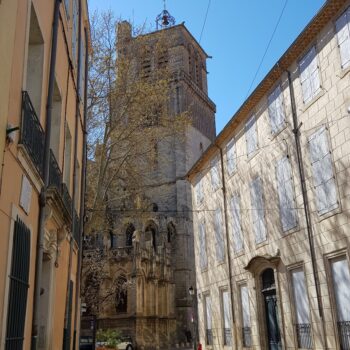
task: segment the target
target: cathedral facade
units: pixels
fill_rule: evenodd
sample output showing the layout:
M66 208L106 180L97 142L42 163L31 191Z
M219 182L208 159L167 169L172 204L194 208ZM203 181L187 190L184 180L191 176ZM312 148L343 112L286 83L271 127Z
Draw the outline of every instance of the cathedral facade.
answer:
M163 49L162 64L167 66L172 75L168 112L175 117L184 112L188 113L191 122L185 128L181 137L168 138L167 142L158 144L152 185L144 187L141 195L132 198L124 211L111 207L110 210L113 223L113 233L99 239L99 243L108 259L106 268L121 287L115 298L115 302L101 309L97 317L98 328L107 329L116 329L131 337L137 348L150 349L163 349L193 342L195 338L194 315L194 304L189 293L189 287L195 287L195 270L193 241L191 188L186 178L187 172L215 137L215 104L208 98L206 60L208 56L183 24L171 25L168 21L168 13L164 11L161 29L142 36L146 46L153 47L161 38L165 40L165 49ZM117 48L118 56L135 51L135 40L129 23L125 21L118 24L117 35ZM136 51L134 66L139 67L138 72L147 76L158 69L159 57L149 49L146 56L139 57ZM85 253L86 258L89 254L89 248Z

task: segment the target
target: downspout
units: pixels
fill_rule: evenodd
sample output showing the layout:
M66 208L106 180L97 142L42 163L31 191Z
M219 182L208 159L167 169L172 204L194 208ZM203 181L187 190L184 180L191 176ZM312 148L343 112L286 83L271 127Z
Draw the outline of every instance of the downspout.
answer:
M85 71L84 100L84 112L83 116L84 120L83 129L83 155L82 159L81 182L80 209L80 215L79 238L79 254L77 272L76 296L75 298L77 301L80 295L81 287L82 261L82 251L83 253L82 239L84 232L85 203L86 176L87 149L87 131L86 127L87 115L87 100L88 78L88 65L89 59L88 44L88 36L86 27L84 31L85 39ZM73 350L77 349L76 348L76 339L78 319L78 307L75 308L74 330L73 341Z
M224 167L223 150L219 145L215 144L215 146L219 149L220 155L221 168L222 188L224 207L224 219L225 223L226 243L226 250L227 262L229 278L229 290L230 294L231 314L231 319L232 325L234 322L234 313L233 292L232 287L233 283L232 272L231 260L230 243L229 236L228 219L227 204L226 185ZM237 348L237 331L235 325L233 328L234 336L231 338L235 340L235 348Z
M39 197L39 213L38 226L37 249L35 271L35 280L34 289L33 308L31 350L37 349L39 312L41 282L42 276L42 264L44 248L45 220L46 197L49 184L49 161L50 149L51 131L52 109L56 61L59 15L60 5L62 0L55 0L53 17L51 50L48 89L46 108L45 133L43 168L43 180L44 184Z
M68 339L69 341L68 349L70 349L71 339L71 329L68 329L69 322L68 321L70 317L69 302L71 298L70 291L70 284L72 268L72 260L74 244L74 233L76 230L75 210L76 188L76 181L77 173L76 168L78 145L78 121L80 114L80 99L79 95L80 87L80 81L81 53L81 25L82 11L81 0L79 0L78 19L78 48L77 53L78 57L76 80L77 78L76 101L74 143L74 152L73 173L73 177L72 206L71 210L72 216L72 230L71 235L67 278L66 293L65 317L64 326L64 330L63 349L66 349L67 341ZM75 288L77 288L77 280L78 276L77 274L75 284ZM75 301L75 308L78 307L76 299ZM82 249L79 246L78 249Z
M295 141L299 173L301 185L303 202L304 211L306 222L309 246L310 248L311 261L317 298L319 317L320 315L322 326L324 339L325 349L328 349L325 329L325 323L322 303L320 286L316 258L313 236L309 203L308 199L307 192L301 147L300 136L300 127L302 124L298 124L297 112L295 100L294 89L291 77L291 73L287 69L288 78L288 82L290 93L291 105L293 120L293 130Z

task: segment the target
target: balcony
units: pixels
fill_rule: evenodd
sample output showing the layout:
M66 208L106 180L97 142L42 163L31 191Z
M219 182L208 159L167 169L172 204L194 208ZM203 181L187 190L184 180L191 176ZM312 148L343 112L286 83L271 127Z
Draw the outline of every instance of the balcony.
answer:
M50 148L49 171L49 187L54 187L59 193L61 190L62 178L62 174L56 159L52 150Z
M340 340L341 350L350 350L350 321L344 321L342 322L338 322L338 329Z
M312 347L311 329L311 325L309 324L296 324L296 330L298 345L299 348L307 349L311 349Z
M73 215L73 220L74 224L73 225L73 237L79 246L80 225L79 218L79 217L76 210L74 208Z
M22 93L22 115L21 130L20 143L23 144L35 167L42 178L43 175L44 149L44 144L45 134L33 106L29 96L28 92L24 91Z

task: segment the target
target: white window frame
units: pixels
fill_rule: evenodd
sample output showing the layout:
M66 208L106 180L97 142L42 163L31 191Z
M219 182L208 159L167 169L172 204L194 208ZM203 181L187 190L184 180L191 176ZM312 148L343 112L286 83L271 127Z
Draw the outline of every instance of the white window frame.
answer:
M348 7L337 19L335 23L336 33L339 50L340 59L341 63L341 68L346 69L350 67L350 7ZM341 21L344 20L345 24L343 27ZM348 57L344 56L344 51L345 51Z
M220 171L220 164L219 156L216 156L211 162L211 170L210 168L211 180L212 190L215 191L219 188L221 184Z
M199 222L198 228L199 250L199 259L200 259L199 263L201 271L206 270L208 267L208 257L207 244L207 240L206 225L205 220L203 220Z
M228 174L231 175L236 171L237 167L236 146L235 138L233 136L232 139L227 143L226 147L227 167Z
M265 207L264 203L263 186L261 177L256 177L250 184L251 209L252 207L251 214L253 230L255 238L255 244L259 244L263 243L267 241L267 230L265 216ZM256 198L255 197L259 196L259 193L255 193L255 185L259 185L261 198L258 198L261 203L261 208L257 207Z
M281 227L284 233L296 228L298 225L298 217L296 208L295 195L295 191L293 178L293 174L290 160L289 156L285 156L278 160L276 164L276 177L277 189L279 201L279 207ZM292 215L291 221L287 220L289 222L284 222L283 215ZM284 169L280 169L286 166L288 170ZM288 195L288 186L290 192ZM287 176L289 178L284 178Z
M314 188L315 197L317 210L319 216L330 213L338 209L340 205L339 200L337 184L333 164L333 160L331 155L332 151L327 128L324 126L322 126L308 138L309 148L309 155L311 166ZM325 140L324 138L328 150L327 154L317 159L318 160L313 159L312 151L311 149L313 140L317 137L322 137L322 134L324 134ZM324 186L332 186L333 182L334 188L335 202L327 204L327 207L323 208L320 195L321 191L326 191ZM320 175L324 176L326 173L325 168L326 170L325 163L330 167L329 175L332 173L332 176L318 184L319 180L316 179L316 175ZM317 162L322 162L322 165L316 165ZM330 197L325 195L328 199Z
M244 243L242 227L241 206L241 199L239 195L234 193L231 197L230 202L231 222L232 228L233 248L235 253L238 254L243 251L244 251ZM234 204L236 204L235 208L234 209ZM238 228L238 231L236 231L236 228Z
M274 135L281 131L285 127L286 123L285 117L285 109L284 104L283 91L281 85L277 85L272 92L268 95L268 112L270 123L271 129L271 133Z
M304 104L307 104L315 98L321 90L321 78L319 68L317 51L316 50L316 46L312 46L302 58L299 62L300 84L301 84ZM306 65L304 64L309 63Z
M214 219L213 217L214 223L215 240L216 254L216 258L217 262L222 263L225 259L225 246L223 222L223 215L221 207L219 207L215 210L214 215ZM219 223L218 221L219 218Z
M257 120L255 115L253 114L247 121L245 124L245 128L246 144L247 154L248 158L255 154L259 147L258 137L257 126ZM251 136L254 135L254 142L253 144L249 143L253 141L250 140L250 136Z

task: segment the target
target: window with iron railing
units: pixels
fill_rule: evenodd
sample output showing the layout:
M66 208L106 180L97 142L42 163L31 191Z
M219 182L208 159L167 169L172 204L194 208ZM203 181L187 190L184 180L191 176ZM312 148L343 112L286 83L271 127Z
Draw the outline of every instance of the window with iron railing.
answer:
M306 324L297 324L295 325L297 338L298 346L298 348L305 349L311 349L312 347L311 329L311 325L308 323Z
M343 350L350 350L350 321L341 321L343 322L338 322L338 331L340 340L341 348Z

